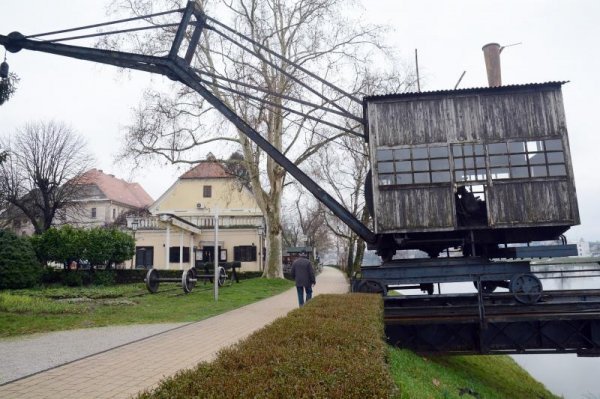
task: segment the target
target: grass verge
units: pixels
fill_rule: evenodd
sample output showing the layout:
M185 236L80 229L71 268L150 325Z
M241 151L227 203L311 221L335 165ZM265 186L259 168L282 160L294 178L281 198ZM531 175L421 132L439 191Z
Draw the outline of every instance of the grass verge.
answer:
M183 371L162 381L156 389L141 393L138 399L183 398L197 397L206 398L392 398L396 399L415 398L490 398L556 398L507 356L455 356L426 358L409 351L387 346L383 340L382 307L380 296L352 294L348 295L320 295L300 309L290 312L287 317L279 319L236 345L221 351L213 363L201 363L193 369Z
M0 337L12 336L32 333L114 325L171 322L190 322L204 319L280 293L292 287L294 283L281 279L270 279L254 278L220 288L218 303L214 301L212 284L199 284L191 294L183 294L180 286L173 284L163 284L159 293L152 295L148 294L143 284L132 284L107 287L53 288L6 291L0 292Z
M140 398L188 398L192 397L213 398L306 398L392 398L395 392L385 359L387 348L382 338L383 333L381 299L374 295L355 294L351 295L319 295L302 308L290 312L287 317L279 319L233 347L221 351L213 363L201 363L194 369L183 371L163 381L156 390L140 394Z
M462 399L466 398L495 399L515 398L532 399L559 398L547 390L543 385L534 379L508 356L454 356L422 357L411 351L390 347L390 371L400 391L399 398L403 399L422 398L451 398Z

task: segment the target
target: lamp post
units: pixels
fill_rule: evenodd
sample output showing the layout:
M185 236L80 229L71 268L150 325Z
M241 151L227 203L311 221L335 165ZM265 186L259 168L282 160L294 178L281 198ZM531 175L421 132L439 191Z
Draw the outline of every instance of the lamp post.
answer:
M214 251L213 261L214 271L213 279L214 285L214 300L218 302L218 292L219 286L218 288L219 266L219 249L218 242L219 220L219 210L216 206L214 216L214 240L215 238Z
M135 253L131 260L131 267L133 270L134 266L134 259L137 254L136 248L136 242L135 237L137 229L138 229L139 223L138 219L133 217L127 217L127 223L128 225L131 229L134 242L134 249Z
M264 247L263 242L263 238L265 231L265 227L261 224L257 229L257 233L259 237L259 266L261 271L264 271L263 255Z

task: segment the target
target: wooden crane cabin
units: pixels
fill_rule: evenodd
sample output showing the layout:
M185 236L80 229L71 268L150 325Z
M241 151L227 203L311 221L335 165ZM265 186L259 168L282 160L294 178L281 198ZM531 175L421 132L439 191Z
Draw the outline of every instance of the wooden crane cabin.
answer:
M433 256L448 247L472 244L467 252L479 251L505 244L558 239L571 226L579 224L578 209L561 88L563 82L543 83L365 97L364 103L372 165L372 203L370 207L376 233L392 237L396 249L421 249Z

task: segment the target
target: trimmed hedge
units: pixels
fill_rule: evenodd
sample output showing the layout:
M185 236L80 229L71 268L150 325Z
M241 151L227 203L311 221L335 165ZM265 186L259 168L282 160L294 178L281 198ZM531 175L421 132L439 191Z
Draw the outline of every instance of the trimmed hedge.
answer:
M194 369L183 371L165 380L153 391L142 392L138 398L309 398L391 398L396 394L396 388L390 377L386 361L387 348L383 333L382 301L380 296L363 294L345 295L320 295L301 308L290 312L287 317L279 319L233 347L220 351L216 360L211 363L201 363Z
M36 258L35 253L28 239L16 236L14 233L6 230L0 230L0 289L13 289L30 288L40 283L40 279L42 272L42 268Z
M45 268L40 280L44 285L59 284L68 286L97 285L101 285L105 286L138 283L142 283L148 271L144 269L122 269L100 270L65 270L61 269ZM182 270L159 270L160 277L177 278L181 278ZM261 277L263 272L240 272L237 274L240 281L253 278ZM229 273L231 279L231 273Z

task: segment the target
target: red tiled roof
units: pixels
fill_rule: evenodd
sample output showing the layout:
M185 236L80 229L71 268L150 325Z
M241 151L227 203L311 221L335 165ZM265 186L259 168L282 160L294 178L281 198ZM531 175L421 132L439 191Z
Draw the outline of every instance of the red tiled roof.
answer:
M233 176L227 173L223 166L220 162L212 161L200 161L197 165L182 175L181 174L180 179L189 179L212 178L232 178Z
M76 184L95 185L101 190L108 199L138 208L143 208L149 206L154 201L138 183L129 183L112 175L106 174L97 169L91 169L78 178L75 182Z

